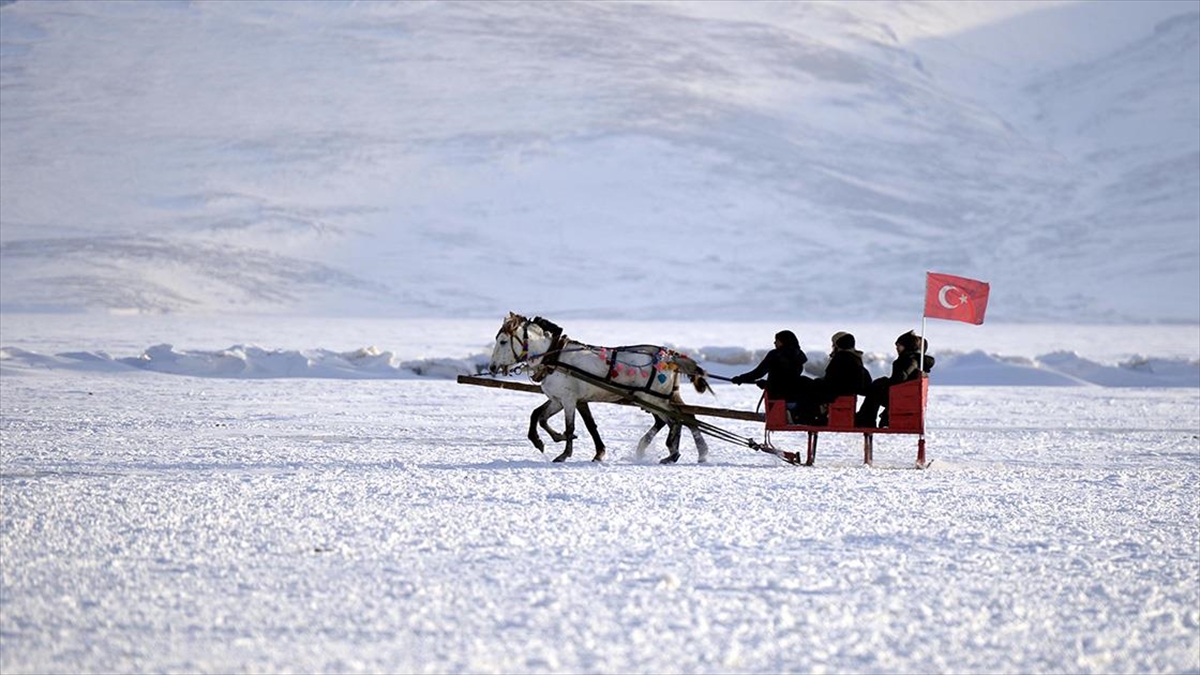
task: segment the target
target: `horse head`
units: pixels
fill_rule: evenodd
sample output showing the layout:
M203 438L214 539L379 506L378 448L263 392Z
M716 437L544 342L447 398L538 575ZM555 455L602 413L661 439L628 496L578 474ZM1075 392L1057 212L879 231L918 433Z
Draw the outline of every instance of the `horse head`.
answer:
M525 318L510 311L508 315L504 320L495 337L493 348L488 369L490 373L495 374L499 372L507 375L510 368L521 360L527 352L527 347L522 341L520 337L523 325L528 322Z
M510 312L497 332L489 365L489 372L493 374L499 373L508 374L509 370L518 364L537 358L540 352L544 352L547 346L542 343L547 342L546 332L537 320L531 320L521 315Z

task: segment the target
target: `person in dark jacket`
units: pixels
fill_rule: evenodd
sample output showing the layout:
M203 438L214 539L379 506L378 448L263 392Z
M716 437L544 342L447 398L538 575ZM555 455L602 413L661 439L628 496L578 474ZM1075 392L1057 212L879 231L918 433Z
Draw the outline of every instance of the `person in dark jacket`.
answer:
M877 416L881 407L885 409L878 426L887 427L887 406L889 390L892 385L916 379L933 369L935 361L933 357L925 354L923 363L919 363L923 349L927 352L927 341L910 330L897 338L895 345L898 355L893 362L891 376L879 378L872 382L861 407L856 415L855 422L856 427L875 428Z
M856 349L856 339L851 333L837 332L831 338L832 350L824 377L819 380L822 384L823 403L827 403L840 396L866 394L871 383L869 371L863 365L862 352Z
M871 383L869 371L863 365L862 352L856 349L855 337L849 333L840 331L831 336L831 351L824 376L813 381L812 396L807 400L800 401L797 406L798 411L797 418L811 418L813 424L820 425L827 424L828 404L840 396L865 394Z
M788 409L793 411L796 402L806 393L811 380L803 375L803 367L807 360L807 356L803 351L795 334L789 330L783 330L775 334L774 349L769 351L757 367L750 371L733 377L731 381L739 385L754 381L760 388L765 389L769 398L777 400L781 399L787 401Z

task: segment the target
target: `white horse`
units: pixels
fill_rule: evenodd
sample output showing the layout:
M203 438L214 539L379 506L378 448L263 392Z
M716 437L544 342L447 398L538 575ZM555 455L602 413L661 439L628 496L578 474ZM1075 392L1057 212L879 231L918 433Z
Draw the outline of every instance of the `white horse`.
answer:
M530 319L510 312L497 334L489 366L490 373L507 373L515 367L532 367L531 377L539 383L548 400L531 413L529 439L542 452L545 447L536 430L540 424L556 442L566 441L565 450L553 460L560 463L572 455L576 413L577 409L595 443L596 453L592 461L603 460L605 449L587 404L591 401L612 402L633 398L642 401L655 419L655 424L639 441L636 456L640 459L659 430L668 425L668 455L661 463L678 461L681 415L673 410L683 402L678 391L678 374L684 372L699 393L711 391L703 369L688 356L660 346L642 345L611 348L590 346L567 338L560 327L540 317ZM707 460L708 447L696 426L689 425L696 443L700 463ZM564 432L560 435L548 426L547 419L561 410L565 414Z

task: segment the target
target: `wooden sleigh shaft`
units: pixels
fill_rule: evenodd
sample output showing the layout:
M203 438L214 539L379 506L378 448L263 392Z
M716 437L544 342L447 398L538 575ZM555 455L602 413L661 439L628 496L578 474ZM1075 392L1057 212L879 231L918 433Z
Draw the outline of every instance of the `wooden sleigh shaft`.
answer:
M853 426L857 397L852 396L840 397L830 404L828 424L823 426L790 424L787 419L786 405L784 401L765 399L765 413L681 404L671 404L682 415L707 416L764 423L766 436L763 446L753 446L779 456L792 463L800 463L810 466L814 463L819 433L862 433L864 437L864 464L873 464L874 434L918 434L917 468L925 468L928 464L925 457L924 414L928 391L928 378L891 386L889 393L889 426L885 428L862 428ZM797 454L774 449L770 442L770 434L775 431L792 432L806 432L808 436L807 452L804 461L799 461ZM541 387L530 383L476 376L461 375L457 379L458 383L539 394L543 393ZM613 401L614 404L638 407L644 407L633 400Z
M683 404L672 404L674 408L684 415L707 416L763 423L765 419L764 414L760 413L722 408L716 408ZM458 383L519 391L527 393L543 393L541 387L530 383L475 376L461 375L456 378ZM640 407L638 403L631 400L613 401L614 404Z

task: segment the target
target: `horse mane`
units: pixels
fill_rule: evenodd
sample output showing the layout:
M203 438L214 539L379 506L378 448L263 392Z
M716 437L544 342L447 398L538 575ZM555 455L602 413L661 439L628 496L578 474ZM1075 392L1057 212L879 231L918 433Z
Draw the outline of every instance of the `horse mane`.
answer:
M535 316L530 322L540 327L540 328L548 334L557 336L562 334L563 330L560 326L549 320L539 316Z
M707 379L707 373L694 359L682 354L676 354L674 359L680 371L686 375L690 379L698 393L712 393L715 397L715 393Z

